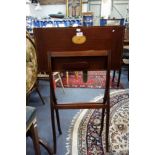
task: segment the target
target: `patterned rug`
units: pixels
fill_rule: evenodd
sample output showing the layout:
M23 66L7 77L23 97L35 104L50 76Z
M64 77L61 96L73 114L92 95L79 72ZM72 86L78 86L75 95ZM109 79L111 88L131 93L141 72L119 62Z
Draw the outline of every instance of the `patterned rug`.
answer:
M83 74L82 72L78 72L78 76L75 76L77 75L73 72L70 72L69 75L68 82L67 84L67 79L65 75L63 76L62 77L63 84L65 88L105 88L105 84L106 72L104 71L89 71L88 73L88 77L87 82L83 82ZM112 80L110 80L110 87L113 88L117 88L117 76L112 83ZM124 88L122 84L120 82L120 84L119 88L123 89ZM57 87L61 87L61 86L58 82Z
M96 110L98 109L89 109L91 110L86 109L79 112L74 118L71 124L71 128L69 130L69 135L67 139L66 147L68 152L64 155L103 155L107 154L112 155L128 155L129 153L129 146L128 142L129 138L129 117L128 119L129 113L129 91L127 90L117 90L110 94L110 102L111 106L110 113L110 119L109 138L109 142L110 152L108 153L105 152L105 131L103 131L101 138L99 135L100 130L101 110L102 109Z

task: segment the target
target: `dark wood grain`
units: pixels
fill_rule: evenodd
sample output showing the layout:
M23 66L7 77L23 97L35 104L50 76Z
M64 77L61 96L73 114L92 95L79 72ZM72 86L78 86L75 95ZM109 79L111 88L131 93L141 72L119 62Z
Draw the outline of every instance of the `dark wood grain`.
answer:
M125 27L123 26L105 26L101 27L97 26L94 26L90 27L80 27L81 30L86 37L87 41L83 44L78 45L73 43L72 41L72 37L76 34L76 29L78 29L74 27L56 28L35 28L34 31L34 37L36 44L37 53L38 61L38 68L39 72L48 72L48 69L47 54L50 50L51 52L58 51L71 51L69 52L76 51L99 50L111 50L111 69L116 69L116 70L120 69L121 63L121 58L123 50L123 45L124 31Z
M51 62L53 67L53 71L67 71L65 70L71 71L92 70L102 70L107 67L106 65L107 63L105 57L108 53L107 52L109 51L105 50L90 50L86 51L66 51L52 52L48 52L48 54L51 59L52 56L52 60Z
M60 51L54 52L56 51L52 51L48 53L48 67L49 71L50 87L50 91L51 119L53 134L53 141L54 153L56 153L56 148L57 150L56 143L56 138L55 117L55 112L57 112L59 108L60 109L85 109L102 108L101 129L100 134L100 136L103 130L103 125L104 115L107 115L106 116L106 139L105 137L106 143L106 151L110 150L109 149L108 137L109 133L109 126L110 104L109 89L110 79L111 51L105 50L99 50L79 51L70 51L66 50L68 51ZM54 71L69 70L71 69L82 70L89 70L87 69L94 70L99 69L106 70L106 86L103 101L102 103L90 102L72 103L74 102L62 104L64 103L58 103L57 100L54 88L54 84L53 82L54 80L52 74ZM105 109L107 111L106 114L104 114ZM60 121L58 125L60 128ZM69 64L67 65L63 66L65 65L63 64ZM63 61L65 60L66 62Z
M96 109L101 108L106 108L107 106L108 105L103 105L103 103L89 103L91 102L86 103L82 102L83 103L68 103L66 104L60 103L55 106L55 109L93 109L95 106Z

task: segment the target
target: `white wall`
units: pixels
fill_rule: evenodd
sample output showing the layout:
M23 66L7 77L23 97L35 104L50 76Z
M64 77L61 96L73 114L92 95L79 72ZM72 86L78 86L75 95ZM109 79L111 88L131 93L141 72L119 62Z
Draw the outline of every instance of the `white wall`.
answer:
M110 17L111 11L111 6L112 0L102 0L101 9L101 17L108 18L109 15Z
M128 4L129 6L129 0L101 0L102 1L101 8L101 16L104 16L106 19L108 16L118 18L122 18L122 17L126 18L127 14ZM61 12L65 15L66 15L66 6L65 4L59 5L41 5L42 9L42 10L37 11L36 12L35 7L37 7L31 4L26 4L26 15L30 15L30 16L42 18L40 17L46 17L50 14L58 14L56 13ZM84 5L82 9L83 12L87 12L89 7L88 8L88 4L84 4ZM113 1L113 5L112 6L112 1Z
M42 10L37 10L39 11L35 10L36 5L35 7L33 4L27 4L27 8L29 8L29 11L27 11L27 15L29 15L35 17L41 18L42 17L46 17L50 14L57 14L58 12L62 12L62 14L66 15L66 5L41 5Z
M82 7L82 12L87 12L88 10L88 4L83 4Z
M129 0L113 0L113 6L111 10L111 13L110 17L120 18L124 17L122 18L126 18L128 15L128 11L127 10L129 7Z

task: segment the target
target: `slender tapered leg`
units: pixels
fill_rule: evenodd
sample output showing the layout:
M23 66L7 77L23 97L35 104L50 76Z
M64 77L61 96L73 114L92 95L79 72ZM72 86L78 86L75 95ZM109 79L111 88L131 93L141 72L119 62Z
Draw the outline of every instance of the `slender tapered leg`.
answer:
M104 120L105 108L102 109L101 123L100 136L101 136L103 130L104 124ZM105 93L103 104L105 104L107 99L107 97Z
M114 82L115 75L115 71L114 69L113 74L112 82Z
M49 155L52 155L54 153L52 151L46 142L39 138L39 144L43 146L47 151Z
M45 103L42 97L38 88L37 86L36 90L43 104L45 105Z
M66 71L66 77L67 85L69 85L69 73L70 72Z
M39 141L37 129L36 119L32 124L30 128L30 130L31 134L34 147L35 151L35 154L37 155L41 155Z
M101 115L102 119L101 117L101 123L100 136L101 136L103 130L104 124L104 119L105 109L103 107L102 112L102 117Z
M59 134L62 134L60 123L59 114L59 112L56 108L56 115L57 123Z
M128 82L129 80L129 65L128 67Z
M106 147L106 152L109 152L109 139L108 141L109 137L109 124L110 114L110 110L109 97L107 100L108 104L107 102L108 107L106 113L106 135L105 133L106 137L105 135Z
M26 95L26 104L30 104L29 103L30 94Z
M61 73L58 73L58 77L60 81L60 83L62 87L64 94L65 92L62 80L60 74Z
M120 67L118 78L117 87L118 88L120 83L121 71L122 71Z
M56 135L55 122L54 113L54 109L51 103L51 121L52 125L53 139L53 151L55 155L56 153L56 147L57 149L56 140Z

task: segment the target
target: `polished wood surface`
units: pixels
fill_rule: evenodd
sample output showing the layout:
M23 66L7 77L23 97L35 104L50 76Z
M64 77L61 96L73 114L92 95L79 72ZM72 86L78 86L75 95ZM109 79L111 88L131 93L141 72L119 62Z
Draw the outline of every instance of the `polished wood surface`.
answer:
M107 63L105 57L106 55L107 57L108 51L106 50L89 50L87 51L68 51L62 52L64 51L54 52L50 52L47 54L51 57L50 58L52 57L52 61L51 62L53 67L53 71L71 71L92 70L102 70L105 68L107 68Z
M74 27L56 28L34 28L34 37L36 44L37 53L38 61L38 68L39 72L48 72L48 68L47 53L53 51L71 51L69 52L76 51L99 50L111 50L111 69L119 69L121 65L121 58L123 50L123 43L125 26L102 26L104 27L97 26L93 26L91 27L79 27L83 33L86 37L86 42L83 44L78 45L73 43L72 41L72 37L76 34L76 29L78 29Z
M107 108L108 106L107 105L103 105L103 103L96 103L98 102L94 103L86 102L88 103L81 102L83 103L66 103L68 104L61 103L57 104L54 108L57 109L95 109L93 108L97 109L102 108Z
M56 141L56 137L55 116L55 111L56 113L57 118L59 118L58 111L58 109L83 109L102 108L101 126L100 135L101 136L103 130L104 122L104 116L106 116L106 128L105 126L106 134L105 140L106 142L106 150L108 153L109 149L109 143L108 139L109 131L109 124L110 106L110 102L109 89L110 79L111 51L105 50L97 50L77 51L70 51L66 50L68 51L61 51L54 52L56 51L52 51L48 53L48 67L49 71L50 87L50 95L51 119L53 134L53 141L54 153L56 153L57 148ZM66 103L58 103L57 100L54 87L54 82L53 84L54 79L52 75L54 71L71 70L97 70L99 69L106 70L106 84L105 93L103 94L104 98L103 97L103 102L99 103L93 102L84 102L72 103L74 102ZM58 120L58 124L59 133L61 134L60 122ZM62 60L66 60L67 59L66 63ZM92 61L90 63L90 60L94 60ZM65 64L67 63L68 65ZM106 114L105 112L106 109Z

